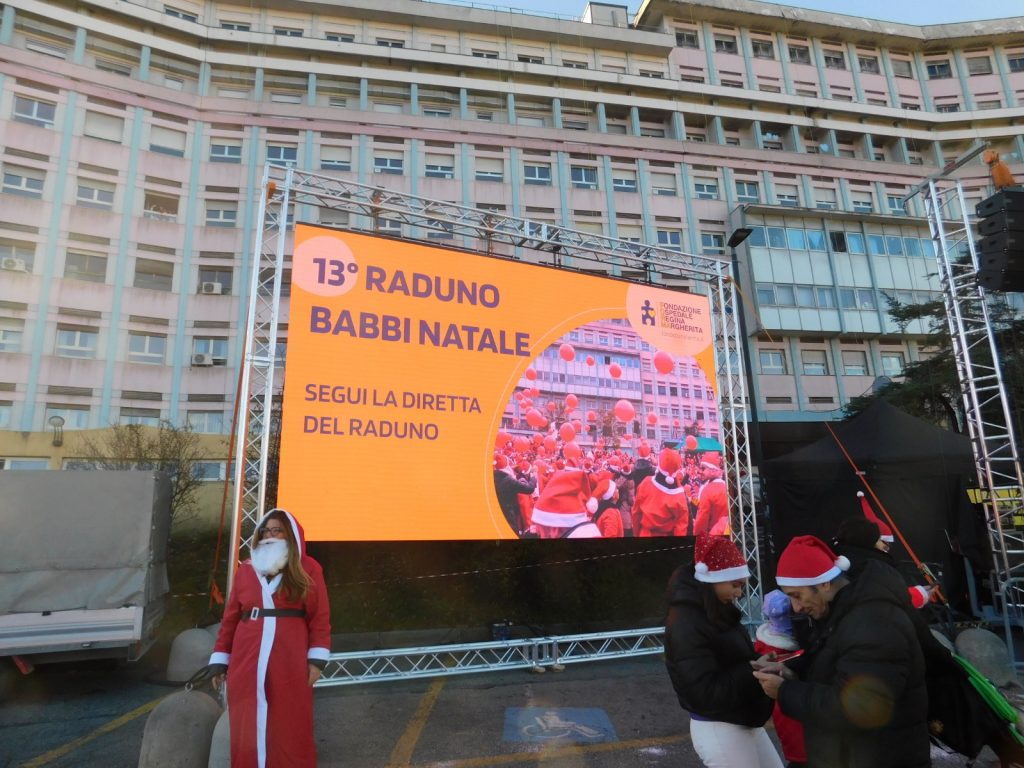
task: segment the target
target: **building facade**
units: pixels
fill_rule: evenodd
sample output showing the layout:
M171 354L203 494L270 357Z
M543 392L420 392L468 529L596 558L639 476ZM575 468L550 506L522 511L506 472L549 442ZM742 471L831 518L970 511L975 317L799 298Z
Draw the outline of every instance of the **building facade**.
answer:
M0 11L0 460L5 467L60 465L47 437L57 416L66 431L166 419L214 436L229 432L240 359L262 169L267 160L393 189L619 238L726 257L729 235L740 226L754 229L739 253L759 411L764 422L785 427L834 417L846 402L921 355L922 327L896 328L886 314L887 297L910 302L939 291L922 201L899 202L910 188L983 139L1024 177L1024 18L921 27L795 9L753 0L646 1L632 20L624 7L591 3L578 20L415 0L240 4L210 0L10 1ZM472 248L446 231L412 227L384 219L376 223L382 233ZM367 227L343 212L301 207L296 218L330 226ZM979 160L961 171L971 203L990 194L987 170Z

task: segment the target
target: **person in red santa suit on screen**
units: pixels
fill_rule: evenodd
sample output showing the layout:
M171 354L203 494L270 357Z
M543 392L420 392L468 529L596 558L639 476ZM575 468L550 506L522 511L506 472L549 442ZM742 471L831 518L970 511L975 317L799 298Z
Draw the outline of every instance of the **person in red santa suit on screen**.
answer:
M219 689L226 677L232 768L315 768L317 760L313 731L312 689L330 655L330 616L328 598L321 566L305 553L304 531L292 515L283 509L273 509L259 522L250 544L251 559L239 565L210 661L214 687Z
M612 475L609 471L599 480L594 489L593 494L588 504L588 509L592 507L594 511L592 521L598 527L603 538L620 538L624 536L624 528L618 505L619 498L618 487Z
M632 513L632 534L637 537L672 536L684 536L689 534L689 510L681 471L682 461L679 452L668 447L660 452L655 474L644 478L636 488Z
M722 457L719 452L707 452L702 456L700 465L702 484L697 496L697 511L692 532L696 535L703 533L728 536L730 533L728 495L726 483L723 478Z
M535 503L532 515L532 530L540 539L571 538L601 538L601 531L592 521L593 512L597 509L598 503L593 497L595 486L593 478L581 469L568 467L555 471L549 478Z

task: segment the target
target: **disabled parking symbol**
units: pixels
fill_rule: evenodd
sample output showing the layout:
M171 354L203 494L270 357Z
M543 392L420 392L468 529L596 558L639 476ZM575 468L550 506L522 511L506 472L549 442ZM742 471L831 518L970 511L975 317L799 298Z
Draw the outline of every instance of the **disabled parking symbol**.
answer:
M523 708L514 707L506 709L505 725L503 739L512 742L545 742L592 743L615 742L617 738L613 727L605 712L598 708Z

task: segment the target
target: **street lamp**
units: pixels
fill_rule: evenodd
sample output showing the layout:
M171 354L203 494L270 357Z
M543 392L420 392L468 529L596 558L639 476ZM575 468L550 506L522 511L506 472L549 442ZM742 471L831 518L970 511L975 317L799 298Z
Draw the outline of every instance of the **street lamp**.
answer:
M743 295L739 279L740 272L737 249L753 232L752 228L742 227L734 230L730 236L727 244L731 250L732 278L739 299L736 306L738 314L738 327L741 339L744 371L747 381L748 412L750 419L749 427L751 462L757 468L760 491L761 441L751 360L749 349Z
M65 419L59 415L54 415L48 418L48 423L52 428L53 435L52 438L52 445L55 447L60 447L63 443L63 427L65 423Z

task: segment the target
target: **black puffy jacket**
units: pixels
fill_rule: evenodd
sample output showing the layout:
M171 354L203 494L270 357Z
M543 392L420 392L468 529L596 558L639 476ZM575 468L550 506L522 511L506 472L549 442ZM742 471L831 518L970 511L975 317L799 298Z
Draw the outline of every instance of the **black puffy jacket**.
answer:
M741 612L733 606L727 606L727 619L721 626L713 624L705 610L699 586L691 565L678 569L673 576L669 591L669 607L664 641L668 673L682 708L705 719L752 727L763 726L770 716L774 704L763 692L753 673L749 662L757 657L752 641L740 622Z
M931 765L927 721L928 703L923 656L914 627L905 609L906 588L876 570L886 567L869 561L857 581L842 588L836 595L811 647L797 665L801 680L784 682L778 699L784 713L803 722L809 767L813 768L923 768Z

